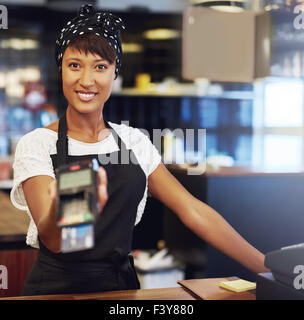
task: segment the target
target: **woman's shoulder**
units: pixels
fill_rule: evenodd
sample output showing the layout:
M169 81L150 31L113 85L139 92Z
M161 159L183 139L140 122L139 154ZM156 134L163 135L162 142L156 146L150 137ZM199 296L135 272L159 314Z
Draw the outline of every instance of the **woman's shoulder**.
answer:
M120 123L114 123L109 121L109 123L113 128L116 131L123 136L130 136L135 138L136 137L142 137L143 135L148 136L149 136L149 132L147 130L140 128L130 126L128 121L123 121Z
M120 123L115 123L109 122L109 123L126 144L127 147L132 149L132 148L137 146L140 145L144 146L143 145L150 142L149 136L149 132L147 130L130 126L128 121L123 121L119 124Z
M20 140L28 141L30 140L35 141L39 141L41 140L46 141L50 139L52 140L56 137L57 140L57 133L55 123L54 121L54 124L50 124L49 126L36 128L22 136Z
M42 140L46 140L44 139L49 136L50 138L56 134L57 136L57 133L53 131L45 129L46 128L36 128L20 137L18 143L24 142L22 143L35 142Z
M161 156L159 150L161 150L161 146L154 146L149 134L149 131L141 128L131 127L126 121L120 124L108 122L113 128L119 134L126 145L128 149L132 149L143 170L148 177L161 162Z
M47 126L44 127L44 129L52 130L53 131L57 133L58 133L58 129L59 119L53 122Z
M44 127L40 128L36 128L22 136L19 140L16 148L20 150L27 150L30 152L36 152L40 150L38 149L43 149L47 148L48 149L52 148L55 143L56 145L57 137L57 132L47 127Z

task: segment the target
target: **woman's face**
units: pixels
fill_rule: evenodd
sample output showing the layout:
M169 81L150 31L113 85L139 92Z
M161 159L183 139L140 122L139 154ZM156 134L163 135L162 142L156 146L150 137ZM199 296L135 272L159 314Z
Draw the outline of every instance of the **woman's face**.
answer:
M63 91L70 107L81 113L91 113L102 109L105 102L106 102L110 95L115 75L115 63L111 64L106 60L96 54L80 52L76 49L68 47L65 51L62 61L62 75Z

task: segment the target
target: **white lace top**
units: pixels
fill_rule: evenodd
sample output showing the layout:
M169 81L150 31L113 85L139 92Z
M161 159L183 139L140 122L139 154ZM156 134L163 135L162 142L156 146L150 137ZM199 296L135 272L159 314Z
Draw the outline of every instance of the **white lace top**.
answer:
M26 202L22 187L22 182L31 177L41 175L48 175L55 179L55 175L50 155L56 154L56 145L58 134L54 131L44 128L38 128L23 136L19 141L17 145L13 165L14 181L10 196L13 205L19 209L26 211L30 218L30 223L27 234L26 243L31 246L38 248L38 231ZM147 136L141 130L126 125L109 122L109 123L121 138L125 144L127 149L132 149L137 160L147 178L161 162L161 157L158 151ZM111 132L111 134L101 141L94 143L86 143L70 138L69 139L69 155L103 154L120 150L117 144ZM147 181L146 188L143 197L138 206L136 224L140 221L145 207L147 196Z

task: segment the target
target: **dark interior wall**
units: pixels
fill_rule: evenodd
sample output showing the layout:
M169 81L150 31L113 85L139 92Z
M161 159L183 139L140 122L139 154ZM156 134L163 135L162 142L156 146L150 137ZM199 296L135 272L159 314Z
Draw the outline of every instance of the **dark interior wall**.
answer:
M289 174L275 176L266 174L259 176L213 177L209 177L207 186L208 192L208 204L216 210L252 245L264 253L286 246L303 242L304 236L303 228L304 224L304 217L303 213L304 203L303 191L304 179L304 175L287 175ZM255 280L255 275L215 249L208 245L208 264L207 277L213 277L230 276L235 275L250 280Z

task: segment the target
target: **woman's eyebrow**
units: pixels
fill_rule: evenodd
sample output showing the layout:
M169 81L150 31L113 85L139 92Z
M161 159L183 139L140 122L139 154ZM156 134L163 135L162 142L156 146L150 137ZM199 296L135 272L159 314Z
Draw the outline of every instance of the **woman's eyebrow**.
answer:
M72 57L65 60L68 60L66 61L73 60L75 60L79 61L83 60L78 58ZM102 59L95 59L94 62L97 62L102 61L106 62L108 60Z

